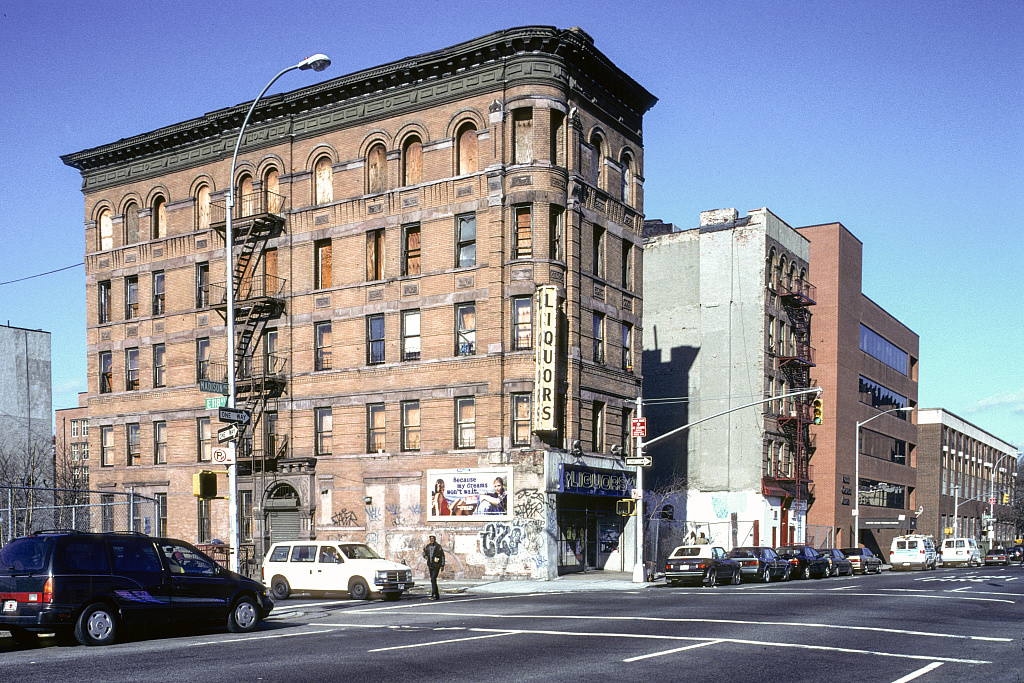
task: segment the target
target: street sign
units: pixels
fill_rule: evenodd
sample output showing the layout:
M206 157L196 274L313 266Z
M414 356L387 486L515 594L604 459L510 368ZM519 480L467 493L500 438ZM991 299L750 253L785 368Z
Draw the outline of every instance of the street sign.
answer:
M205 401L205 409L208 410L216 409L226 405L227 400L227 396L218 396L220 397L206 398Z
M994 497L990 497L989 500L989 504L991 505L995 505L996 501L996 498Z
M228 383L210 380L202 379L199 382L200 391L227 395L228 391Z
M251 421L251 414L247 411L243 409L220 407L218 415L219 421L239 424L246 427Z
M640 417L638 418L631 418L631 436L635 438L636 437L645 438L647 435L647 421L646 417Z
M228 427L218 430L217 437L219 443L223 443L235 439L238 435L238 428L236 424L230 424Z
M649 467L653 465L653 460L651 456L644 456L640 457L629 457L625 458L625 466L632 466Z
M230 446L222 446L214 447L211 451L211 456L213 463L220 465L225 465L234 464L234 447L229 445Z

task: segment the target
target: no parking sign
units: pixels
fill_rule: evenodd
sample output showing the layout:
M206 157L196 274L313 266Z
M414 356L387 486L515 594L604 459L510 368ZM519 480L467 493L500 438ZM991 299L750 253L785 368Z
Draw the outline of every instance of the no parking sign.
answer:
M235 460L234 455L234 448L232 443L231 445L214 447L211 454L213 463L220 465L227 465L234 464Z

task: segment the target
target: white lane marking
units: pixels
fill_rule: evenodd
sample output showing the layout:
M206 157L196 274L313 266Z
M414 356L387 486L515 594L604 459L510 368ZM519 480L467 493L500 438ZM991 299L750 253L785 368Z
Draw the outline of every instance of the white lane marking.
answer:
M878 627L799 622L762 621L748 620L668 617L618 616L613 615L599 616L577 615L530 615L494 614L463 612L430 611L420 613L426 615L487 618L492 619L519 619L536 620L553 619L591 621L618 621L635 622L724 624L759 626L775 626L875 632L926 637L945 638L961 640L974 640L990 642L1012 642L1013 638L969 635L957 633L942 633ZM332 627L345 625L332 623Z
M721 640L713 640L694 644L672 649L629 658L622 660L625 663L630 663L641 660L671 654L715 644L722 642Z
M944 663L936 661L929 664L922 668L896 680L892 683L906 683L919 677L937 668Z
M403 601L370 607L357 607L345 610L345 614L361 614L385 611L390 611L430 606L423 601L413 598ZM352 600L339 600L335 601L297 604L280 607L275 606L274 610L268 618L272 619L277 615L303 611L308 609L337 606L352 604ZM480 597L465 597L457 596L445 598L445 601L458 603L497 600L506 600L514 598L545 596L566 593L571 593L571 591L558 592L530 593Z
M330 633L336 631L336 628L329 628L316 630L285 633L261 634L235 637L208 641L201 641L194 643L189 645L219 645L227 643L240 642L250 642L256 640L263 640Z
M386 651L408 649L460 642L485 639L517 634L519 632L513 631L507 631L485 635L426 642L407 645L393 646L368 650L367 652L382 652Z
M1016 604L1016 600L1007 600L992 598L979 598L963 597L963 594L951 595L930 594L926 592L916 592L913 591L905 593L905 597L910 598L938 599L953 600L966 600L988 602L996 602L1012 604ZM767 591L756 593L759 595L805 595L807 591L765 590ZM888 597L885 593L858 592L856 593L850 592L843 595L853 595L869 597ZM901 592L905 592L907 589L880 589L890 591ZM687 595L705 595L704 593L700 593L694 592Z
M846 586L834 588L825 589L825 590L830 591L838 591L849 590L855 587L851 585L852 586Z
M720 638L716 642L769 647L791 648L861 655L870 655L903 659L970 664L991 664L991 661L983 660L943 657L931 655L917 655L808 644L772 642L730 638ZM492 632L504 634L515 633L527 635L557 635L566 636L623 638L657 640L696 640L690 637L649 634L592 632L587 633L543 630L507 630L472 628L471 631L482 632Z

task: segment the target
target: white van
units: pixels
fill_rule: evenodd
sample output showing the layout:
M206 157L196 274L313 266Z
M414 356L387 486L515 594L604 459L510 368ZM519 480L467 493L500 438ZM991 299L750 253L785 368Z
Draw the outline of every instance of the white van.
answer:
M943 565L954 565L961 564L967 566L981 566L983 559L980 549L974 538L946 538L942 544L942 559Z
M909 569L917 567L924 569L935 569L937 564L937 553L933 540L928 536L913 534L895 537L891 544L889 562L893 570L902 569Z
M263 564L263 582L270 590L273 597L278 600L286 599L292 592L348 592L353 599L370 599L374 593L381 595L387 600L398 600L404 592L414 585L410 568L403 564L383 559L370 547L363 543L328 541L289 541L272 544Z

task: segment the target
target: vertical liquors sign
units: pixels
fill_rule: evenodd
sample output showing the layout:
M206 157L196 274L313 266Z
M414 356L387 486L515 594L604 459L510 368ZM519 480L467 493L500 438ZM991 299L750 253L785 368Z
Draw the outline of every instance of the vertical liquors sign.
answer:
M534 303L536 326L536 371L533 404L534 408L533 423L533 430L537 432L551 432L557 430L556 409L556 366L558 335L558 287L548 285L537 287L534 297Z

